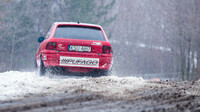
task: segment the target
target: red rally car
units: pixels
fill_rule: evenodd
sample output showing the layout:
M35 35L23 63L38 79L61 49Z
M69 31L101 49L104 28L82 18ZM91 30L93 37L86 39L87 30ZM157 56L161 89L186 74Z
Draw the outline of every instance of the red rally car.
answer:
M64 70L65 72L76 73L76 72L81 73L92 73L102 75L106 75L111 72L110 71L112 66L113 58L113 51L110 43L109 42L107 37L101 26L98 25L81 23L77 22L78 23L70 22L55 22L51 27L48 32L47 31L46 37L41 37L37 40L40 44L38 49L36 53L36 66L38 69L40 75L45 75L45 74L47 70L56 68L56 70Z

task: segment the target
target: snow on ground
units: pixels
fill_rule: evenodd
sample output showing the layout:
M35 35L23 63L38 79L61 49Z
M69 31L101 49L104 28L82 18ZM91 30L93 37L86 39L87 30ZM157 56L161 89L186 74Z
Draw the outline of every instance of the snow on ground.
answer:
M11 111L42 112L48 111L73 112L81 111L90 112L96 111L101 112L107 111L120 112L134 111L141 112L164 112L162 111L171 112L200 112L200 81L186 81L182 82L160 81L153 81L143 80L142 78L134 77L129 77L107 76L92 78L94 77L88 77L56 75L47 74L46 76L41 77L37 74L33 72L25 72L9 71L11 72L0 73L0 111L3 112Z
M127 88L133 90L134 90L141 87L139 86L144 86L145 81L141 78L133 77L125 77L109 76L105 76L96 78L90 77L71 76L55 75L51 75L51 74L41 77L37 74L33 72L28 72L8 71L10 72L0 73L0 101L6 100L17 99L36 95L43 95L47 94L49 95L59 93L63 93L70 92L78 90L85 90L95 92L102 92L107 96L111 96L114 94L122 94L122 96L125 91L126 93Z

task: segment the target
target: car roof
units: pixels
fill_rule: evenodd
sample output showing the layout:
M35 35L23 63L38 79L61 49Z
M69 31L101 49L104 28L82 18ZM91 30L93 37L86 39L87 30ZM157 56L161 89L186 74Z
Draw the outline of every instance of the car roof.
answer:
M67 24L72 25L84 25L88 26L101 27L100 25L92 24L87 23L73 22L54 22L54 24L59 25L63 24L62 25L64 24L69 25Z

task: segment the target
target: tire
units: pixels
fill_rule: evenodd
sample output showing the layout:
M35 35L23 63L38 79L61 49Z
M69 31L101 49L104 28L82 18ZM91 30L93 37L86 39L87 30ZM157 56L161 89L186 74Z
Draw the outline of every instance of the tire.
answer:
M107 70L99 72L102 73L99 75L104 76L110 76L112 73L110 69L109 71Z
M41 58L39 70L39 74L40 76L44 76L46 72L46 67L45 69L44 64Z
M93 77L97 77L106 76L110 76L112 74L110 70L100 70L98 71L94 71L92 74Z
M37 63L35 58L34 63L34 67L36 71L37 69Z

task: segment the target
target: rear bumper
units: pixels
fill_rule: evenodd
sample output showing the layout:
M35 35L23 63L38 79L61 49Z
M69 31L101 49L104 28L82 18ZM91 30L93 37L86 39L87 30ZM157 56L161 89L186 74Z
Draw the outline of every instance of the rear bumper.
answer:
M44 63L44 66L47 67L64 67L69 68L67 67L72 68L82 68L93 69L110 70L112 66L112 63L113 59L112 54L100 54L102 55L95 53L78 53L78 54L74 52L55 52L57 53L53 52L55 53L43 53L42 55L42 59ZM61 57L65 57L74 58L78 59L78 58L82 59L86 58L93 59L98 59L99 61L98 66L93 67L89 66L81 65L79 66L75 65L73 66L69 65L65 65L61 64Z

